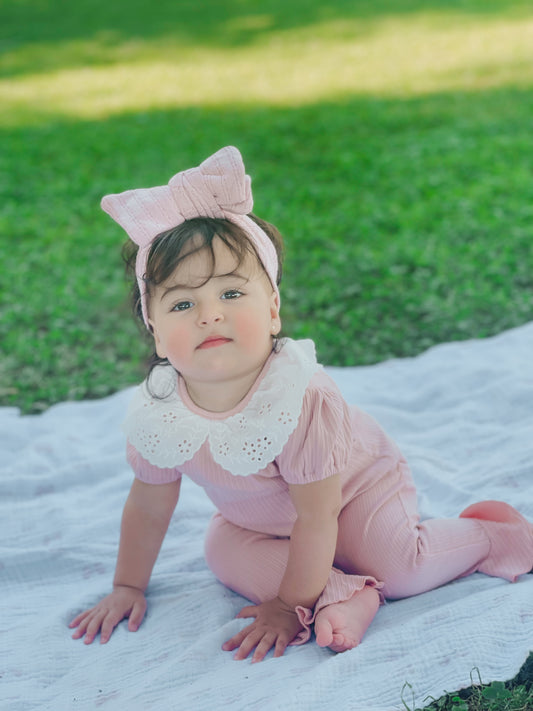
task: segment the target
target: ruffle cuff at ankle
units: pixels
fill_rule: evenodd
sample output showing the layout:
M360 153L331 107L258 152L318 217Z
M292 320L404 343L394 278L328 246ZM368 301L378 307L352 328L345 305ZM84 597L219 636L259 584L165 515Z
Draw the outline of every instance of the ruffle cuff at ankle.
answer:
M300 645L305 643L311 638L312 626L319 611L328 605L348 600L367 585L374 588L379 592L381 603L385 601L381 591L384 584L371 576L348 575L337 569L333 568L328 579L327 585L312 609L299 606L295 608L300 623L304 627L290 644L295 645Z

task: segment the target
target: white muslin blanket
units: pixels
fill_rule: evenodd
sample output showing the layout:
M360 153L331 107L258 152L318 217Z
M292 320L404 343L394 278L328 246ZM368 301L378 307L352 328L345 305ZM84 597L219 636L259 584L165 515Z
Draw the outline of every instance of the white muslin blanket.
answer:
M103 400L58 404L39 416L21 416L15 408L0 408L0 579L0 708L12 711L118 710L127 711L301 710L390 711L403 708L401 692L409 706L471 684L470 672L477 667L484 681L512 679L533 647L533 575L524 575L514 584L478 573L425 594L382 605L361 646L338 656L312 642L288 649L283 657L252 665L249 660L237 662L219 647L248 621L233 618L246 601L217 583L203 560L203 532L214 509L200 488L184 480L182 494L148 589L148 613L138 633L130 633L122 622L107 645L72 640L66 622L109 591L114 568L122 506L133 478L125 461L123 437L119 428L132 392L131 388ZM393 360L369 367L328 368L348 400L372 413L401 446L415 472L422 517L452 517L477 499L502 499L512 504L533 521L533 327L531 323L493 338L440 345L415 358Z

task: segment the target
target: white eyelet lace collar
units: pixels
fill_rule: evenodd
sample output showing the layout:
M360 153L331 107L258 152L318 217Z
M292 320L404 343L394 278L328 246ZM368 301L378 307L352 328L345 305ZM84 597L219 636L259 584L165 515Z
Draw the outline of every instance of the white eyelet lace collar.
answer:
M245 476L253 474L267 466L282 450L297 425L306 389L312 377L320 367L317 363L313 341L285 339L280 352L272 355L256 387L231 414L212 419L207 412L205 416L188 408L180 396L178 388L178 374L169 366L157 366L149 377L151 392L167 396L153 397L149 392L146 381L138 388L129 407L123 429L129 441L142 456L152 464L162 468L178 467L192 458L207 439L213 460L234 475Z

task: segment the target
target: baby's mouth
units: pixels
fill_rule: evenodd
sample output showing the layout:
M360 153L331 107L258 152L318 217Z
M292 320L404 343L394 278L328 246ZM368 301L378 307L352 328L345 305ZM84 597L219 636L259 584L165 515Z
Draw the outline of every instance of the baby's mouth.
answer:
M210 336L203 341L197 348L200 349L207 349L221 346L230 342L231 339L221 336Z

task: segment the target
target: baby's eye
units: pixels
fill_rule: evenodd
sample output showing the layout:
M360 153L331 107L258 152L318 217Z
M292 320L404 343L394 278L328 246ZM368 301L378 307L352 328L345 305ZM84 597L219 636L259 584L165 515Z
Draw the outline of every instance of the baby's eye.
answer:
M234 289L231 289L226 291L222 294L222 298L228 300L236 299L242 296L242 292L238 290Z
M185 311L189 309L193 306L192 302L188 301L180 301L172 306L171 311Z

